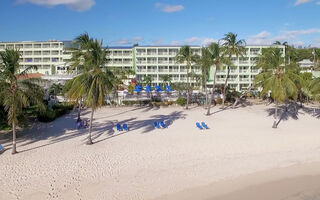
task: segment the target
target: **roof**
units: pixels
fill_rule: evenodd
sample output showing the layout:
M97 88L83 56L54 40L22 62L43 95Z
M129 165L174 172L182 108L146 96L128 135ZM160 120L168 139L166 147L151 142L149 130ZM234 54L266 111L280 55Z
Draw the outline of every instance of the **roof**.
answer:
M28 73L30 74L21 75L17 76L17 79L25 79L38 78L42 78L40 77L44 76L44 74L38 73Z

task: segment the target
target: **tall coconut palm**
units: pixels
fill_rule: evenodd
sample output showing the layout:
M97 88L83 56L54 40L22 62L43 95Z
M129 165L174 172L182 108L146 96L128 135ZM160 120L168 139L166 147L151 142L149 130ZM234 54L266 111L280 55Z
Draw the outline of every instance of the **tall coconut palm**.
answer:
M225 37L221 39L224 41L222 45L224 48L224 55L228 56L228 57L230 61L233 55L237 56L236 57L236 58L243 57L243 54L244 56L246 52L245 45L246 44L244 40L238 40L237 36L238 35L231 32L228 32L230 33L224 35ZM222 106L224 106L225 99L226 97L226 90L228 82L230 71L230 64L227 68L227 73L224 86L223 93Z
M77 52L73 57L74 62L79 64L81 71L81 74L75 77L72 81L71 87L67 93L67 95L71 100L76 100L84 96L84 104L92 109L91 114L89 131L87 144L93 144L91 137L93 117L95 111L99 108L105 104L105 99L107 94L111 91L114 86L113 82L115 78L112 72L105 68L106 60L106 49L102 49L102 42L95 39L89 38L87 34L83 34L85 35L81 35L76 39L80 38L79 42L85 41L84 43L80 43L80 46L83 52ZM77 55L82 54L82 57Z
M35 67L29 67L23 70L19 65L19 61L20 55L19 50L11 49L7 49L3 52L0 52L0 57L2 61L0 65L0 97L3 101L2 103L7 114L8 122L11 125L12 129L13 140L12 145L12 154L17 153L16 148L16 128L18 124L18 117L22 115L23 109L33 104L38 105L40 109L44 110L45 108L43 102L44 92L42 88L36 83L36 79L28 79L27 73Z
M187 98L186 109L188 109L190 101L190 80L189 82L190 75L189 75L192 64L196 62L198 57L193 52L191 47L187 45L182 47L181 47L178 53L175 58L176 62L180 64L186 63L187 74L186 79L187 77Z
M299 75L295 73L296 71L296 66L292 65L285 65L285 59L282 55L279 48L270 48L264 50L257 63L256 68L260 68L261 72L257 75L254 81L256 86L261 89L262 87L261 96L268 94L271 90L271 96L275 102L276 105L275 110L273 128L277 128L278 103L279 104L291 99L297 100L298 92L297 83L303 83Z
M197 64L200 66L202 74L202 85L204 88L206 96L206 99L205 106L209 106L208 103L208 98L207 83L209 76L209 71L212 64L211 59L211 54L208 49L208 48L203 47L202 49L201 47L201 55L197 61Z
M153 77L151 75L148 75L144 76L143 82L147 85L151 85L153 80Z
M172 79L170 75L167 74L165 75L160 76L161 79L164 85L170 85Z
M210 43L207 48L210 54L211 64L211 65L215 67L215 70L213 70L213 83L211 96L209 102L210 100L210 105L208 106L207 113L206 115L210 115L210 109L212 105L212 101L214 98L214 92L216 85L216 78L217 70L223 69L224 65L231 65L230 59L225 57L223 54L223 53L222 49L218 43Z

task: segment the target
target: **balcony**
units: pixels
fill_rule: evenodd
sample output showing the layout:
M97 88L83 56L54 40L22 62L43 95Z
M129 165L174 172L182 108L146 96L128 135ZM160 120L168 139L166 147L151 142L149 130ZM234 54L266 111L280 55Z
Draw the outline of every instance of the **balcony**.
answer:
M179 69L169 69L169 72L179 72Z
M147 72L157 72L157 70L155 69L147 69Z
M239 73L248 73L250 71L248 70L239 70Z
M249 80L249 78L240 78L239 81L244 82L248 82Z
M162 72L168 72L168 69L160 69L157 71Z
M169 62L167 61L158 61L158 64L169 64Z
M148 62L144 61L138 61L135 63L140 64L146 64Z

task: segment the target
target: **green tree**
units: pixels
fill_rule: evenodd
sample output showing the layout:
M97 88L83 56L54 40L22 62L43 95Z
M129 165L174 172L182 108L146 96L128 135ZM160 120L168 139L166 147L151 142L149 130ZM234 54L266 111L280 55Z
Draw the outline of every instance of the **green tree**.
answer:
M0 65L0 99L3 99L2 103L7 114L8 123L11 125L12 129L13 138L12 147L12 154L17 153L16 148L16 127L18 124L18 119L22 114L23 109L26 108L32 104L36 104L42 110L46 109L43 103L44 92L42 88L36 83L37 79L29 79L26 75L29 71L36 67L29 67L24 70L20 68L19 61L20 55L19 50L11 49L7 49L3 52L0 52L0 55L2 62Z
M279 48L270 48L264 50L257 63L256 68L261 68L262 71L258 74L254 81L257 88L262 88L261 96L265 96L267 94L271 91L271 96L275 102L276 106L274 116L275 120L273 124L273 128L277 128L278 104L286 101L290 99L296 100L298 95L297 83L302 83L301 77L296 73L296 65L285 65L285 59L282 55Z
M164 85L170 85L172 80L171 76L167 74L160 76L161 79Z
M197 60L197 64L200 66L202 74L202 85L205 91L206 97L206 99L205 106L209 106L208 103L208 98L207 83L209 75L209 71L212 64L211 58L211 54L208 48L201 48L201 55L199 59Z
M144 76L143 82L147 85L151 86L153 79L154 78L150 75L145 75L147 76Z
M77 100L84 97L84 105L92 109L91 114L89 131L87 144L93 144L91 137L93 117L95 111L99 108L105 105L105 99L107 94L111 92L114 86L114 80L116 80L112 72L105 68L105 65L107 61L106 57L107 53L106 52L107 50L102 48L102 41L99 41L96 39L89 38L88 34L84 34L79 36L76 40L80 46L81 51L76 51L72 56L74 62L72 65L73 67L79 69L81 74L72 79L70 88L66 95L72 100ZM80 64L76 67L75 63Z
M187 45L182 47L181 47L178 53L175 58L176 62L180 64L186 63L187 75L187 98L186 109L188 109L190 101L190 80L189 82L190 75L189 75L192 64L196 62L198 57L193 52L191 47Z
M230 33L224 35L225 37L221 39L224 41L222 45L224 48L224 55L228 56L229 60L231 60L232 56L234 55L237 57L235 58L243 57L243 54L244 56L246 52L245 45L246 44L244 40L238 40L237 38L237 34L235 34L231 32L228 32ZM226 91L229 77L230 71L230 64L227 68L227 73L224 86L223 93L222 106L224 106L224 104L226 97Z
M207 48L210 54L211 64L211 65L215 66L215 69L213 73L213 83L211 95L210 100L210 105L208 106L207 113L206 115L210 115L210 109L212 105L212 101L214 98L214 93L216 85L216 78L217 70L222 70L220 69L225 68L225 65L231 65L230 59L224 56L223 54L223 50L218 43L211 43Z

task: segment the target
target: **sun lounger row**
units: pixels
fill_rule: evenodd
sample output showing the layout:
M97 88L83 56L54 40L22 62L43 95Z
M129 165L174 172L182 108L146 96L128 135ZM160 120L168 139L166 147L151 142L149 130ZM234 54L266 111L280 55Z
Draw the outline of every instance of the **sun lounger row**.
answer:
M126 131L129 131L129 128L127 124L123 124L121 127L121 124L118 124L116 125L117 131L124 131L122 130Z
M163 128L167 128L166 124L162 121L160 122L155 121L154 124L155 128L160 129L162 127Z
M203 122L201 122L201 125L198 121L196 124L196 128L197 126L200 130L209 129L209 127Z

